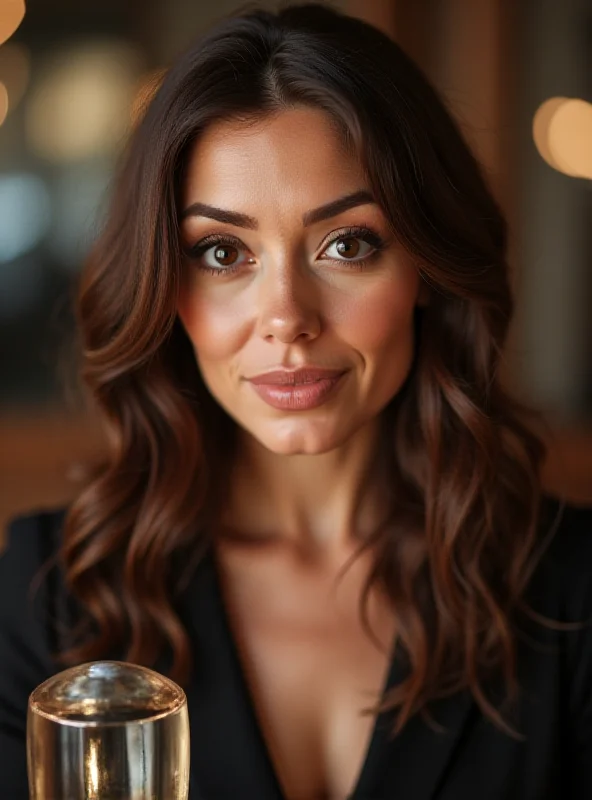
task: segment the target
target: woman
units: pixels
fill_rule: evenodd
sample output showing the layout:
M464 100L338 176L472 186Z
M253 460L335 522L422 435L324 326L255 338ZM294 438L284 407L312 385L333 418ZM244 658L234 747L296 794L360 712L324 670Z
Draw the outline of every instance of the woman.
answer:
M83 375L109 428L109 458L74 504L60 512L34 514L14 520L0 568L0 779L4 797L25 797L25 718L28 693L64 665L113 656L154 667L179 681L187 692L192 732L192 798L422 800L582 798L592 796L592 589L592 510L569 506L541 493L539 473L544 448L497 377L512 308L506 259L506 227L474 159L435 92L398 47L372 26L313 4L272 13L253 11L222 22L173 65L129 143L107 225L82 276L77 310L84 351ZM36 585L33 607L27 592L40 568L54 554L53 566Z

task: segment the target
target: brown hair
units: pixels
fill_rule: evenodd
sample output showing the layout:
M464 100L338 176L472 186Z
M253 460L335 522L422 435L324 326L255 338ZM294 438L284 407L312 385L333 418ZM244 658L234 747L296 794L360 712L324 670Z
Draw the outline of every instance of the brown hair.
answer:
M261 117L298 104L324 109L338 124L361 159L372 188L394 230L432 289L429 307L416 310L416 355L406 383L383 413L392 480L393 509L387 523L365 544L377 554L367 586L382 580L397 611L399 636L410 667L407 678L388 695L386 707L398 708L398 728L435 698L468 687L485 714L503 727L504 721L484 689L491 670L500 671L509 694L516 690L516 646L512 620L534 568L541 489L539 471L545 448L524 421L525 410L501 387L498 370L512 312L506 255L506 226L475 159L436 92L396 44L372 26L313 3L272 13L256 9L224 20L191 47L168 72L127 145L106 225L81 276L76 313L83 346L82 375L106 422L110 444L108 459L68 511L63 550L68 586L88 611L94 630L63 656L68 661L99 658L116 646L127 646L127 659L149 665L168 647L171 654L171 677L184 684L192 661L189 638L173 608L182 563L204 554L223 495L224 475L232 454L235 424L205 389L189 341L175 314L182 264L176 202L189 147L214 120Z

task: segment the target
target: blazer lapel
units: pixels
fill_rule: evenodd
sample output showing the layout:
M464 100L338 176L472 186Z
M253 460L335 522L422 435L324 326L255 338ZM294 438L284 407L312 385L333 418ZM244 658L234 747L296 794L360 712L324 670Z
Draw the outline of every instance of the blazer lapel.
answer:
M198 569L183 597L180 610L194 646L194 674L187 690L188 710L191 726L191 800L236 800L240 798L256 798L260 800L284 800L257 722L228 625L223 605L213 557L209 553Z
M187 690L188 708L191 725L191 800L236 800L240 798L256 798L260 800L285 800L258 723L226 615L213 556L208 554L198 569L182 599L179 610L194 645L194 674ZM413 717L398 737L392 738L392 714L383 714L377 719L363 766L351 800L378 800L395 797L399 800L435 800L453 760L462 736L477 715L476 705L467 691L432 704L431 710L434 720L445 732L434 730L419 714ZM390 689L403 679L405 671L401 650L397 647L386 685Z
M455 755L460 740L478 710L469 692L463 692L432 704L431 711L433 719L445 731L441 732L430 726L420 715L413 716L401 733L394 739L391 734L393 722L392 714L384 714L378 720L374 736L364 769L352 800L372 800L395 797L399 800L435 800ZM404 676L403 660L400 651L393 661L389 683L389 688L397 684Z

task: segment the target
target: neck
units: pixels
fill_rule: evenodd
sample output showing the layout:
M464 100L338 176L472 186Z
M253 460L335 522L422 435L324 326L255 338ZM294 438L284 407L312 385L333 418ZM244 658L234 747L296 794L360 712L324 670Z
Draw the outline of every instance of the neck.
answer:
M383 521L388 508L389 484L380 442L381 432L380 422L377 418L339 447L329 452L312 455L285 455L272 452L241 429L232 471L229 498L221 519L221 529L252 540L287 544L305 551L327 554L350 547L353 542L361 542Z

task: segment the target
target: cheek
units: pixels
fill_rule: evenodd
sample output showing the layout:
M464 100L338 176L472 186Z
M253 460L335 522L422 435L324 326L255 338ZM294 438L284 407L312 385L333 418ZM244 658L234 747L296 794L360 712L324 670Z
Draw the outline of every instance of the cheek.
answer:
M413 316L417 295L417 283L413 276L409 279L382 282L371 287L356 297L342 309L340 323L346 339L363 354L379 354L384 351L391 351L401 348L405 351L412 344L413 324Z
M392 356L396 350L403 355L412 348L413 314L418 294L419 280L413 271L403 270L401 274L369 283L360 281L356 290L345 293L330 291L321 304L330 326L340 339L367 357ZM256 299L239 294L235 296L224 291L222 287L201 287L197 289L193 287L184 289L179 298L178 313L200 363L221 362L237 353L247 344L252 333L253 315Z
M198 292L186 291L179 297L178 314L200 362L222 360L239 350L245 338L247 325L242 323L235 306L228 302L221 302L209 297L207 292L202 291Z

